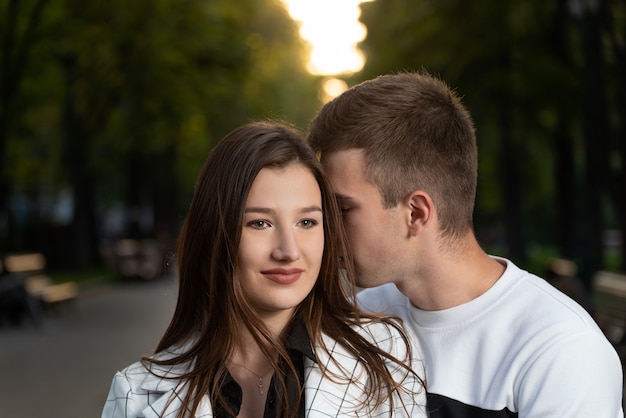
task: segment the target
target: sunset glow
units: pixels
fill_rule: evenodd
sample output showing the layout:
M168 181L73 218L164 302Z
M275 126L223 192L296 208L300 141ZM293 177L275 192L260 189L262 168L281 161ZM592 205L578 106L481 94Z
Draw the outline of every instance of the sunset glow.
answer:
M362 69L366 58L356 45L366 37L366 27L359 22L360 12L359 6L362 0L283 0L292 18L300 24L300 36L311 45L311 53L307 68L312 74L323 75L337 75L354 73Z

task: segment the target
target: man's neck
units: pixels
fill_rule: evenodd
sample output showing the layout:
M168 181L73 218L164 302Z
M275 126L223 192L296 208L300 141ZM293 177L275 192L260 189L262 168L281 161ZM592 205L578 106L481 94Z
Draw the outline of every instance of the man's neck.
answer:
M428 261L420 266L413 276L396 283L400 291L409 298L414 306L420 309L432 311L448 309L468 302L480 296L492 287L504 272L505 266L485 253L472 235L464 239L464 242L453 251L434 250L426 257Z

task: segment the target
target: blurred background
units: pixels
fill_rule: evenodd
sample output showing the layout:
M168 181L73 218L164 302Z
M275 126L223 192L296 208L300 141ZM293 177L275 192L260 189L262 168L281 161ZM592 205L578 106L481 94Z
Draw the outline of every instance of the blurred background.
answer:
M476 234L485 248L551 280L593 313L616 344L622 343L626 318L626 245L626 2L615 0L546 0L468 2L459 0L183 0L93 0L0 0L0 385L10 386L20 360L37 371L47 365L16 357L38 352L56 334L60 351L74 338L89 335L94 346L108 347L116 329L129 328L116 354L94 379L100 382L91 400L91 413L66 408L61 416L97 416L114 372L152 349L167 324L175 298L175 269L172 262L175 240L191 196L197 171L215 142L239 124L262 118L285 120L304 130L322 104L351 85L381 74L406 70L425 70L442 78L461 95L475 118L479 149L479 184L475 214ZM90 368L91 355L81 367L73 358L54 357L56 366ZM0 416L7 402L20 403L27 390L0 397ZM142 314L119 315L125 305L124 299ZM43 370L41 374L58 382L64 376ZM605 307L613 322L595 313ZM68 395L49 401L64 403ZM108 339L94 343L104 333Z

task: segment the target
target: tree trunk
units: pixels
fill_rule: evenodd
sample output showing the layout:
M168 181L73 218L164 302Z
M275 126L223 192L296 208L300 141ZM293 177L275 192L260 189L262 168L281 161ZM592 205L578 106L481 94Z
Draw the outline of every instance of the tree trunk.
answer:
M621 271L626 272L626 121L624 117L626 113L626 76L626 47L624 43L624 35L613 21L613 24L607 24L605 28L614 60L613 82L615 83L614 95L616 110L615 114L623 116L616 119L615 134L612 138L612 150L621 164L611 166L612 173L609 183L609 190L615 210L616 220L621 233L621 263L619 267ZM611 22L613 18L610 14L607 2L602 2L601 12L605 17L604 22Z
M95 197L94 190L95 182L90 174L87 161L87 147L89 134L85 128L83 121L77 113L75 108L76 62L76 57L72 55L67 55L60 60L65 74L66 90L64 113L65 147L65 161L74 197L74 208L71 229L71 250L74 255L72 262L74 267L85 268L93 265L97 259L97 237L95 207Z
M520 162L519 150L515 143L515 139L512 134L510 109L509 105L503 105L501 109L500 123L502 146L502 158L501 156L503 175L503 191L505 199L505 221L509 256L517 262L522 262L526 260L526 255L523 228L523 192L521 186L519 160Z
M11 111L14 100L18 93L30 50L36 38L36 31L39 25L42 13L49 0L38 0L30 11L26 20L25 29L20 26L18 21L20 14L20 2L16 0L9 0L7 6L4 20L6 24L0 37L3 41L0 47L0 167L5 167L6 151L12 117ZM11 245L12 218L8 204L10 195L10 185L0 169L0 253ZM18 34L19 29L23 29L23 36L19 39Z
M183 216L179 210L179 194L177 180L178 177L175 172L175 162L176 150L173 143L156 157L157 164L154 168L155 172L154 180L153 197L155 234L167 241L171 241L176 236L181 225Z
M571 133L572 120L571 113L568 105L563 98L567 92L567 86L561 90L564 94L556 93L560 99L555 104L558 117L554 138L555 182L556 208L555 220L556 230L556 242L560 252L560 256L570 259L577 259L577 248L576 244L578 235L577 207L575 203L576 189L576 177L574 149L574 140ZM550 46L551 52L558 60L563 69L574 68L567 34L569 29L568 25L567 0L558 0L558 5L553 15L552 23L546 28L546 39Z
M526 261L525 240L523 230L523 191L521 186L520 155L520 150L512 130L512 105L510 97L510 90L503 89L502 94L499 98L499 123L501 139L501 156L502 184L505 208L505 222L506 240L508 248L508 256L518 263ZM511 74L511 59L508 50L504 44L500 53L501 70L505 74Z
M595 271L603 269L605 265L604 260L603 233L604 229L602 205L604 193L608 178L609 161L608 156L608 138L610 133L607 112L604 77L604 59L600 31L600 23L596 12L589 10L584 13L581 23L584 60L582 77L583 115L583 127L586 156L585 166L586 172L586 213L582 218L586 227L583 271L582 277L587 285Z
M575 173L574 164L573 141L569 131L570 123L569 117L561 113L558 117L557 131L555 135L555 152L554 156L556 161L555 174L556 182L555 186L556 192L556 225L557 243L562 256L569 259L576 259L577 216L574 203L576 194L575 187Z

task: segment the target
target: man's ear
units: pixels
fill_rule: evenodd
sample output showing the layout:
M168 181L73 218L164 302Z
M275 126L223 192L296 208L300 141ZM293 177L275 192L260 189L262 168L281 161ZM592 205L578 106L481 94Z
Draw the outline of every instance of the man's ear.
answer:
M433 220L435 209L433 201L429 194L423 191L417 190L408 195L405 200L405 204L409 211L408 219L410 235L415 235Z

